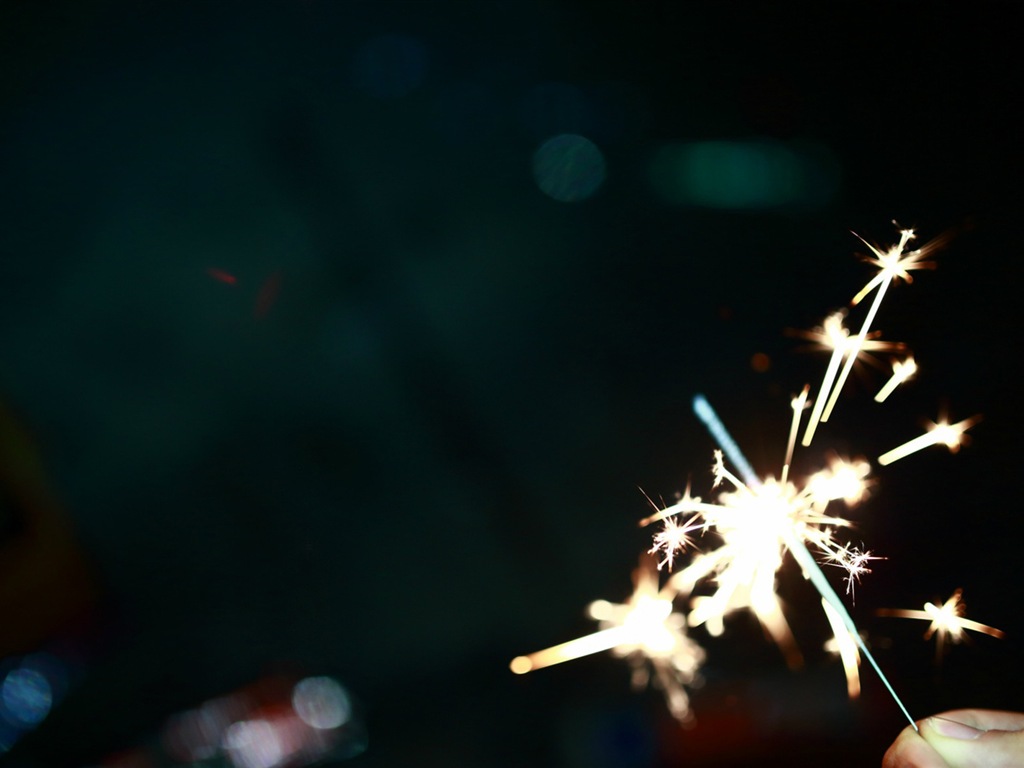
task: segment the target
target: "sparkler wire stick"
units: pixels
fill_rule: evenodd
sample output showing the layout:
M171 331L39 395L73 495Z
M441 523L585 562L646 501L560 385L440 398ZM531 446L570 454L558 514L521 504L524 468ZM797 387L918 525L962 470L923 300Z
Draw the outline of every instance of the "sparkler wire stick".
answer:
M820 567L799 537L787 534L784 541L807 579L811 581L823 599L835 610L846 629L879 677L883 684L914 729L919 730L917 725L875 660L861 637L855 623L841 600L832 588ZM697 395L693 402L695 413L719 443L724 453L738 466L748 485L757 488L760 483L749 464L707 400L701 395Z
M697 394L693 399L692 404L693 410L698 419L703 423L731 463L737 468L741 476L747 485L760 485L756 474L708 401L702 394Z

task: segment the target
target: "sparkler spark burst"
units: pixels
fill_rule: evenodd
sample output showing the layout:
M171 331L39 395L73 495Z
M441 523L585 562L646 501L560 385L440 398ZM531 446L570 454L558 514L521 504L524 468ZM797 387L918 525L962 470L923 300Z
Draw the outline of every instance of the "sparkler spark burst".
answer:
M966 607L962 600L962 589L957 589L940 607L926 601L922 610L896 609L878 609L877 614L881 616L888 616L926 620L931 622L923 638L928 641L934 634L936 638L936 660L941 659L946 639L957 645L966 637L965 630L974 630L1000 639L1006 635L1002 630L964 618Z
M941 243L937 239L911 252L905 249L915 236L913 230L901 230L899 242L885 251L860 238L874 255L866 259L880 270L851 300L854 307L874 291L874 298L856 335L850 336L843 324L845 312L831 314L820 327L799 335L833 351L814 403L808 404L809 384L792 402L792 419L784 460L777 476L758 477L704 396L694 397L694 411L721 447L714 452L712 501L691 495L689 487L677 501L640 521L641 526L662 522L648 552L659 560L645 559L634 575L635 593L621 606L600 601L591 606L591 615L602 623L599 632L512 661L513 672L521 673L606 649L633 661L635 684L646 684L653 668L655 683L665 691L672 713L683 721L691 716L685 687L694 681L705 653L686 633L686 628L703 627L711 637L724 633L726 616L738 610L750 610L793 667L803 659L784 614L776 580L789 555L818 592L834 639L830 643L842 660L850 697L860 692L859 663L865 657L913 727L917 727L872 656L844 604L823 573L819 563L844 569L847 595L852 597L855 583L870 571L869 562L881 558L839 539L838 532L853 525L836 507L852 510L869 496L871 465L865 460L829 456L827 466L800 481L789 478L792 458L804 411L812 405L801 444L809 447L819 423L827 421L854 363L876 351L905 350L902 344L879 341L871 327L888 286L900 280L911 283L911 271L935 267L927 259ZM1002 637L1002 631L964 619L959 589L941 608L926 603L924 611L889 610L880 614L931 620L926 639L936 633L940 648L946 637L958 643L966 628ZM887 465L927 446L942 443L955 452L979 417L951 424L942 418L923 435L879 456L878 464ZM910 353L902 360L893 360L893 375L874 398L881 403L918 369ZM700 552L693 548L695 537L714 536L714 545ZM678 560L681 565L659 590L658 570L671 570ZM676 601L689 601L689 614L675 611Z
M695 596L689 619L690 626L705 625L712 637L723 633L725 616L737 610L750 609L782 651L791 667L801 664L801 658L776 590L776 576L789 550L810 550L827 562L847 570L848 591L859 576L867 572L871 554L836 539L835 530L852 525L848 520L828 511L831 504L843 500L850 508L866 496L869 466L863 459L849 462L833 457L828 468L813 474L800 489L791 481L773 478L743 482L726 468L722 451L715 451L715 485L728 484L712 504L688 494L675 504L641 521L641 525L683 514L694 515L684 527L694 529L700 519L705 530L713 530L721 540L720 546L694 556L689 565L673 575L667 584L682 594L691 594L703 580L713 580L717 589L709 596ZM803 404L802 396L793 402L793 435L797 430ZM780 478L784 477L791 458L788 454ZM662 562L672 562L671 553ZM837 634L837 644L844 640ZM851 691L858 684L850 682Z

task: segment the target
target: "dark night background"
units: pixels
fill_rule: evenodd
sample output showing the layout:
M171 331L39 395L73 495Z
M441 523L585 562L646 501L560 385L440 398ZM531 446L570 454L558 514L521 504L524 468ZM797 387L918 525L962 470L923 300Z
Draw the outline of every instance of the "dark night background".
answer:
M360 702L369 747L341 762L355 766L746 766L780 755L791 765L875 765L905 721L866 665L863 698L848 704L839 664L819 649L828 632L812 589L788 567L781 584L807 667L791 672L749 617L736 616L721 639L694 632L709 653L690 731L672 722L657 691L631 692L627 665L604 654L518 678L508 660L592 630L583 608L596 597L622 601L649 534L635 525L648 510L640 491L669 499L689 481L706 494L713 443L689 411L693 394L706 393L760 472L779 470L791 396L824 371L825 358L801 353L786 328L809 328L850 299L872 273L851 230L885 245L897 238L892 219L928 238L951 232L936 269L891 289L876 326L912 347L923 373L882 407L870 402L883 373L851 381L833 419L799 461L814 470L826 448L872 457L912 437L947 404L953 419L985 414L958 456L936 447L883 470L851 536L884 557L860 586L852 612L915 718L962 705L1024 710L1020 562L1020 178L1020 43L1010 4L777 4L628 2L0 2L0 459L0 652L7 662L41 651L60 665L60 700L46 719L0 758L7 766L158 765L160 725L174 714L279 672L334 675ZM874 616L874 609L943 600L962 586L970 617L1007 630L1004 641L976 635L937 666L922 623Z

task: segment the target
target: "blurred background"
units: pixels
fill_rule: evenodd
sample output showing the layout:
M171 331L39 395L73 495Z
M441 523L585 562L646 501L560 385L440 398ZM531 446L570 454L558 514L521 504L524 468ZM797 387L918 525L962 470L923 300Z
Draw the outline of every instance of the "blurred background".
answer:
M708 396L759 473L779 471L793 394L820 380L826 361L790 335L844 306L873 273L853 232L885 246L899 238L893 220L928 239L949 233L935 270L891 289L876 326L913 349L922 373L881 407L870 400L888 374L856 376L797 469L814 471L828 449L871 458L920 433L924 419L985 415L958 456L936 447L881 470L850 538L879 555L850 609L914 717L960 706L1023 709L1019 475L1020 185L1020 45L1005 4L844 4L504 2L132 2L0 3L0 766L587 766L748 766L782 753L791 765L874 765L906 721L867 667L862 699L849 703L816 596L789 563L779 584L807 665L794 673L749 616L735 616L721 639L693 631L708 655L690 729L673 722L658 690L631 691L628 665L606 654L515 677L509 659L593 631L584 607L598 597L621 603L651 534L636 527L652 499L707 492L713 442L689 410L696 392ZM978 634L937 663L923 623L875 616L876 608L919 608L962 587L969 617L1007 630L1003 641Z

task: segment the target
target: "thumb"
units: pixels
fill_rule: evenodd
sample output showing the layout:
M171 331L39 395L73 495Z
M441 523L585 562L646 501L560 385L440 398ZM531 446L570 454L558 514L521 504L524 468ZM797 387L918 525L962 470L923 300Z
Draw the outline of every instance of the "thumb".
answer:
M921 735L952 768L1018 768L1024 765L1024 731L1017 722L1011 725L1017 727L1006 728L1012 723L990 723L985 718L974 717L975 712L963 711L928 718L921 723ZM989 727L995 725L1005 727Z

